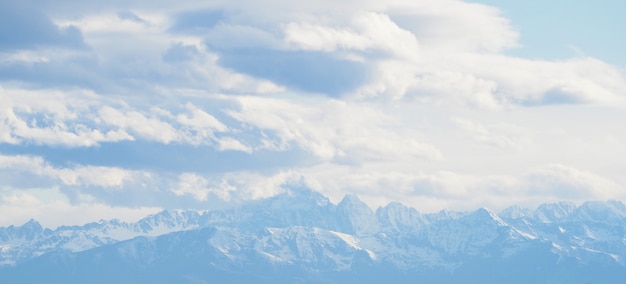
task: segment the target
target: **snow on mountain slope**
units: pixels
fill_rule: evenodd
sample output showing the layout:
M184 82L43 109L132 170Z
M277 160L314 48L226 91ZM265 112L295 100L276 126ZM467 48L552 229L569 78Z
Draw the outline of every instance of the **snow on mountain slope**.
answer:
M354 234L359 236L372 235L380 231L380 225L375 215L370 208L355 195L347 195L337 206L337 214L339 225L343 232Z
M238 208L212 211L205 212L201 217L201 222L204 226L227 227L237 227L242 230L256 231L269 227L304 226L310 226L324 228L337 228L338 226L335 216L336 206L330 202L327 198L317 192L304 188L293 188L288 190L283 194L265 199L253 201Z
M519 239L524 237L503 221L495 214L487 209L481 208L458 219L453 219L434 223L427 232L427 239L431 245L442 250L446 253L452 255L464 254L468 255L489 254L493 253L488 248L498 241L502 242L507 238Z
M12 226L5 228L0 228L0 245L1 249L0 258L0 265L6 265L13 264L36 257L49 252L62 250L73 252L78 252L140 236L156 236L171 232L198 228L200 213L192 211L165 211L148 216L135 223L128 223L117 220L101 221L78 226L62 226L54 230L44 229L34 219L19 227Z
M309 265L318 269L335 270L345 270L351 267L352 260L358 252L364 252L371 257L375 257L372 252L362 249L359 245L359 241L356 237L347 234L310 227L304 227L296 226L285 228L269 228L266 234L261 235L255 243L255 250L263 255L267 256L268 260L272 262L280 262L293 264L298 263Z
M626 222L626 207L622 202L611 200L606 202L594 201L589 201L584 203L572 212L572 218L578 220L586 222L599 222L609 224L622 224Z
M566 219L573 213L576 208L576 204L569 202L561 202L557 203L549 203L540 205L534 212L534 219L543 222L557 222Z
M376 210L376 216L383 230L387 231L402 232L416 232L426 226L429 222L424 216L415 209L407 207L399 203L395 202L389 204L385 207L381 207Z
M514 205L503 210L498 214L501 218L506 219L510 219L527 218L532 216L532 211L526 208L523 208L517 205Z
M0 228L0 264L19 267L28 260L47 259L43 255L49 253L89 259L107 255L114 259L153 269L177 259L184 262L190 257L199 259L207 270L236 271L249 266L282 269L290 267L299 271L350 271L356 267L385 267L402 271L461 271L474 263L513 263L521 261L531 266L533 258L554 259L554 264L616 266L626 269L626 206L618 201L588 202L578 206L571 203L542 204L534 211L518 207L507 209L498 215L484 208L468 213L444 211L433 214L424 214L398 203L393 203L377 209L375 213L355 196L346 196L337 206L318 193L307 189L290 189L286 193L262 200L253 201L238 208L203 212L170 210L149 216L132 224L116 220L104 221L78 226L60 227L54 230L44 229L35 220L20 226Z
M19 243L27 242L34 239L51 232L48 230L44 230L40 224L36 220L31 219L26 223L21 226L17 227L13 225L5 228L0 228L0 240L3 244L10 243L16 244Z

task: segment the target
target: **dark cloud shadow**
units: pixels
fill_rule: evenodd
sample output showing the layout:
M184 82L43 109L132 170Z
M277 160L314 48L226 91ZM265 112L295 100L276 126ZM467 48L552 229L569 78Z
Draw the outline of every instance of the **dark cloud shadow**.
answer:
M186 209L199 210L227 208L233 205L232 201L227 201L209 192L206 200L199 200L190 195L177 195L171 190L176 186L177 176L169 175L160 179L148 181L142 181L141 184L132 182L127 183L121 188L106 188L94 186L60 186L59 191L66 196L71 204L82 204L85 195L91 196L99 202L113 206L118 206L134 208L145 207L160 207L166 209ZM233 200L234 203L240 200Z
M19 81L26 82L32 86L37 87L51 87L55 88L72 87L78 87L96 90L102 90L109 89L115 86L104 74L98 72L101 68L96 58L89 56L76 56L74 57L60 61L55 59L44 62L13 62L4 64L0 64L0 81Z
M188 61L193 59L200 54L200 53L196 47L188 45L185 45L181 43L174 44L163 54L162 59L163 61L168 63L177 62L181 62Z
M115 94L129 96L135 96L155 93L159 86L167 85L182 86L188 86L193 83L184 76L184 71L180 76L172 71L146 67L150 63L144 60L135 63L125 62L120 59L115 59L103 61L95 54L87 52L78 52L67 58L51 58L47 61L33 62L25 62L17 61L0 64L0 81L17 81L25 83L29 88L77 88L89 89L102 94ZM179 59L184 55L178 54Z
M70 148L28 145L18 145L0 144L0 155L21 155L40 156L53 166L59 168L73 168L79 165L120 167L126 169L153 172L152 176L126 182L121 188L86 185L62 185L58 188L75 204L80 203L85 194L95 197L98 201L117 206L158 206L166 208L184 208L203 209L223 206L225 201L214 195L210 195L207 200L198 200L189 195L178 196L171 191L181 173L186 172L197 173L208 179L220 178L222 174L229 172L249 171L261 174L272 174L282 169L311 165L316 159L300 149L294 149L282 152L260 151L252 154L229 151L221 152L211 148L174 144L169 145L138 141L133 142L105 143L98 147L84 148ZM17 171L0 172L0 178L7 184L22 187L36 187L58 182L48 177Z
M197 11L188 11L177 14L174 18L174 23L169 27L168 31L172 33L192 33L190 34L206 31L213 27L222 20L225 16L223 11L217 10L201 10Z
M573 94L556 89L546 91L540 99L534 100L524 101L521 105L530 106L534 106L555 105L568 105L579 104L583 102Z
M113 143L104 143L97 147L70 148L33 145L22 145L0 144L0 154L9 155L25 155L40 156L56 167L72 167L76 165L85 165L119 167L128 169L178 173L182 172L221 173L233 171L270 171L280 168L302 166L311 164L316 160L309 153L296 148L281 152L265 150L256 152L251 154L237 151L220 151L207 146L196 146L177 144L164 144L152 142L136 141L128 141Z
M333 96L338 96L343 93L353 90L364 83L368 76L367 66L363 63L339 58L335 55L323 52L297 51L284 51L264 49L251 49L242 49L219 50L218 53L220 57L219 62L222 66L249 75L269 80L288 87L306 92L321 93Z
M25 1L0 1L0 50L32 49L47 46L53 46L77 49L82 49L87 47L84 41L80 30L72 26L62 28L54 24L50 18L35 6L27 4Z
M132 21L137 23L146 24L147 22L143 19L137 15L130 11L126 10L127 11L121 11L117 13L118 17L123 20L127 20Z

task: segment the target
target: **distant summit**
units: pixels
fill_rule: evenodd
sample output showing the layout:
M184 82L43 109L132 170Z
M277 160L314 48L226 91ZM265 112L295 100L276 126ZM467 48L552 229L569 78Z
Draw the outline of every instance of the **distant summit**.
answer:
M0 283L359 283L563 283L622 283L626 276L626 206L619 201L587 202L579 206L566 202L543 204L534 211L516 206L503 210L499 215L484 207L471 212L443 211L427 214L398 203L392 203L373 211L355 195L348 195L336 205L325 196L306 188L293 188L273 197L248 203L237 208L202 212L179 210L166 210L132 223L116 220L95 222L80 226L65 226L50 231L32 219L23 225L0 228Z

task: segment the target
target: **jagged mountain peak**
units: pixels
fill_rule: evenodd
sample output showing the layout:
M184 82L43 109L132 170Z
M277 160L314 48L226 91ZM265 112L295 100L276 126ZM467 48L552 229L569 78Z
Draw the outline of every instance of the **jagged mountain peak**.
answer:
M371 212L371 210L367 204L360 200L360 198L355 194L346 194L342 200L336 205L339 207L354 208L356 209L363 210L367 207Z
M488 209L483 207L476 210L460 218L459 220L468 221L473 223L490 224L496 223L501 226L509 225L501 219L497 214Z
M577 207L575 203L571 202L558 202L556 203L546 203L539 206L534 212L534 218L542 222L549 223L558 221L569 217L574 211Z
M199 224L199 220L201 216L199 212L190 210L187 211L183 210L177 210L167 209L155 214L152 214L138 221L134 226L144 233L149 233L153 235L153 232L163 233L170 232L173 230L179 230L192 228L196 228Z
M43 228L39 222L31 218L31 219L21 226L22 229L25 230L40 232L44 229Z
M289 186L291 187L287 187L282 195L285 195L293 198L306 199L328 199L320 193L308 187L304 186Z
M404 205L404 204L397 202L392 202L385 205L387 206L377 208L376 210L376 214L379 215L400 214L405 214L410 212L410 214L415 215L422 215L415 208L409 207Z
M468 213L461 212L451 211L447 209L443 209L439 211L440 212L426 214L425 216L429 222L436 222L445 220L449 220L458 219L467 214Z
M457 256L462 254L469 255L493 254L492 248L496 250L500 240L507 240L514 236L517 238L518 234L513 234L511 227L490 210L485 208L481 208L472 212L465 214L458 218L444 219L435 222L428 227L427 234L429 242L435 247L452 256Z
M428 223L424 216L414 208L409 207L397 202L393 202L384 207L379 207L376 211L376 216L381 226L389 230L396 231L408 230L412 231L416 231Z
M577 208L577 210L582 210L605 211L609 211L614 212L621 215L626 215L626 206L621 201L613 200L609 200L607 201L587 201Z
M331 204L328 198L316 191L314 191L309 188L300 186L298 187L289 187L282 193L269 198L258 201L262 204L268 204L271 208L280 210L289 209L299 209L315 207L323 207Z
M472 216L477 216L484 217L492 219L497 218L499 218L494 212L489 209L485 207L481 207L470 213L468 215Z
M307 272L360 270L353 275L376 269L402 272L415 271L417 276L428 271L444 271L455 274L456 269L475 269L474 263L484 262L494 265L523 263L527 272L538 266L536 260L548 260L549 270L562 263L606 266L613 265L620 271L624 271L626 223L614 221L626 215L626 206L619 201L589 202L577 207L565 202L541 205L536 211L537 216L555 221L546 222L536 218L526 209L514 207L505 210L499 215L484 207L467 213L444 210L434 214L422 214L415 209L396 202L377 209L375 213L357 195L347 195L336 205L329 203L327 198L307 188L294 188L274 197L247 203L238 208L200 212L195 211L165 210L133 223L103 221L55 230L48 235L40 234L31 239L18 238L6 233L38 224L33 221L18 227L0 228L0 282L4 283L1 272L9 266L21 267L29 273L36 263L48 264L38 256L52 252L68 255L64 260L72 270L75 265L88 265L90 273L100 273L103 261L116 264L115 271L132 268L138 258L142 269L149 269L157 275L173 266L186 269L189 274L206 273L203 281L225 271L263 271L264 276L285 269L303 269ZM552 283L544 281L527 281L522 283ZM178 284L188 281L164 281ZM44 271L55 271L45 265ZM607 223L599 223L597 219L604 219ZM341 281L329 281L333 283L346 283ZM163 280L157 277L152 282Z
M530 209L522 207L518 205L513 205L503 210L498 214L501 218L506 219L511 219L528 218L532 218L532 212Z
M179 217L196 213L195 211L178 209L165 209L161 211L150 215L143 219L156 218L166 218Z
M410 208L399 202L391 202L386 205L378 208L377 211L380 210L403 210L406 208Z
M337 206L337 216L340 227L344 232L359 235L371 235L380 232L380 226L374 213L368 205L363 202L355 194L347 194Z
M286 189L283 193L267 198L252 201L240 207L221 211L206 212L202 217L211 223L219 226L228 225L238 225L246 230L256 231L268 227L305 226L315 226L323 228L337 228L337 224L335 214L336 206L330 202L328 198L317 192L305 187L294 187Z
M139 224L147 224L158 225L163 224L184 223L188 223L192 219L196 219L200 217L200 213L193 211L174 210L170 209L167 209L154 214L152 214L142 219L137 222Z
M572 217L581 220L587 221L606 222L622 222L626 221L626 206L622 202L614 200L607 201L589 201L585 202L580 206L572 213Z
M19 240L28 241L35 239L40 236L47 233L50 230L44 229L40 223L33 219L31 219L20 226L11 226L4 228L0 228L0 241L4 242L8 242L19 239Z
M272 262L287 263L306 263L306 266L315 266L320 262L325 264L326 269L341 270L349 269L356 254L360 252L365 252L365 255L372 256L374 255L359 246L359 239L351 235L334 231L310 227L293 226L286 228L269 228L266 235L260 238L255 246L255 250Z

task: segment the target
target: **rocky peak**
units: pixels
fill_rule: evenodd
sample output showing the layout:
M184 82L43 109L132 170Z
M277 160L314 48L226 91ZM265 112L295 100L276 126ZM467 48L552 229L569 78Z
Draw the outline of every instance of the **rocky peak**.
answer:
M547 223L557 222L558 221L569 217L573 213L577 206L571 202L559 202L557 203L548 203L540 205L534 212L534 218L542 222Z
M521 207L517 205L514 205L503 210L498 214L501 218L510 220L524 218L532 218L532 211L526 208Z
M312 207L323 207L328 206L330 202L327 197L326 197L321 194L306 187L292 187L294 188L289 188L283 193L262 201L262 203L268 203L272 209L288 210L291 209L296 210L305 209L309 209Z
M351 194L345 196L341 202L337 206L337 216L339 225L343 232L358 235L371 235L380 231L380 226L374 213L369 207L369 206L360 200L356 195Z
M492 224L496 224L500 226L508 225L501 218L490 210L486 208L479 208L479 209L471 213L464 216L460 219L466 222L481 224L488 225Z
M589 201L584 203L572 213L572 217L578 220L599 222L622 223L626 221L626 206L620 201L611 200L606 202L598 201Z
M378 220L383 227L387 229L400 230L411 228L416 229L425 225L427 221L416 209L405 206L397 202L393 202L384 207L381 207L376 210L376 215Z
M11 226L4 228L0 228L0 241L9 241L17 239L25 240L27 241L32 240L38 237L44 233L44 229L39 222L35 221L34 219L30 219L30 220L21 226Z

